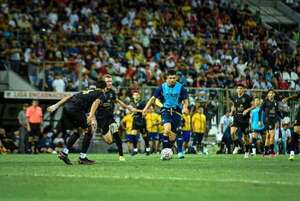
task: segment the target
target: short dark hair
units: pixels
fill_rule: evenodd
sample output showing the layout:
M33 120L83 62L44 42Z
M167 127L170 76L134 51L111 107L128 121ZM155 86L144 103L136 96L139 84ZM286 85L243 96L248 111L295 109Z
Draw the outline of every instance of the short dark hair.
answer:
M106 87L107 86L105 81L103 80L99 80L96 84L96 88L101 89L105 89Z
M235 87L240 87L244 88L246 87L242 84L239 84Z
M176 71L172 69L171 69L167 71L167 76L172 75L176 75Z
M267 94L272 91L273 92L275 93L274 88L273 90L272 88L268 90L267 93Z

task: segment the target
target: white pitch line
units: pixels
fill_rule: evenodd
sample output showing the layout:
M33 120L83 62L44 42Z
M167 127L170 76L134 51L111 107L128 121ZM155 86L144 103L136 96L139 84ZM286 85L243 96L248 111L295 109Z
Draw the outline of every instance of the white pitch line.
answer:
M64 175L60 174L52 175L41 174L37 174L33 173L35 174L12 174L6 175L0 174L0 176L23 176L44 177L56 177L77 178L85 178L114 179L139 180L143 179L150 180L155 180L176 181L188 181L207 182L211 182L226 183L230 182L237 183L254 184L267 185L273 184L278 185L285 185L300 186L300 183L296 183L281 181L264 181L258 180L236 179L212 179L198 178L178 177L170 176L170 177L144 176L134 176L128 175L122 176L110 175L112 176L106 175L78 175L70 174Z

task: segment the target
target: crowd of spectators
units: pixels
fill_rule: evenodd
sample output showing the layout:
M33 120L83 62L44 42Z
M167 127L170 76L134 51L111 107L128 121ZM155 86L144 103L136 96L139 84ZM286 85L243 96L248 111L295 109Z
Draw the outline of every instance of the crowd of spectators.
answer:
M78 90L79 86L86 88L107 73L112 74L116 85L128 87L146 85L155 86L163 82L165 70L172 68L178 70L180 82L187 86L198 87L232 88L237 84L244 84L247 88L264 89L300 89L299 75L300 71L300 45L295 49L291 48L287 34L264 28L259 12L252 14L247 4L241 5L232 0L190 0L148 1L144 0L136 1L122 0L102 1L83 0L79 1L61 0L38 0L32 1L26 0L8 1L2 0L0 11L0 59L15 71L26 76L31 84L48 91L71 91ZM81 76L83 82L78 82Z
M300 13L300 1L298 0L283 0L283 2L292 8L297 12Z

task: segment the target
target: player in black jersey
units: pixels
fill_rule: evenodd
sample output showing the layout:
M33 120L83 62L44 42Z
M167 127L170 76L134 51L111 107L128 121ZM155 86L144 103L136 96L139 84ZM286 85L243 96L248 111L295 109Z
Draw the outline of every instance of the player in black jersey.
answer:
M145 150L147 155L151 154L150 153L149 138L146 127L146 121L142 114L142 111L146 105L146 102L141 100L140 94L138 91L134 91L132 97L133 97L133 101L132 103L133 107L137 109L137 112L134 112L133 115L133 132L136 134L141 134L144 140L145 144ZM135 152L134 154L136 154Z
M98 126L101 130L101 131L104 141L109 144L112 144L114 139L117 146L119 154L119 159L120 161L124 161L125 159L123 155L122 141L120 137L119 131L119 127L114 118L114 109L115 103L116 103L123 107L132 111L135 109L131 106L127 105L117 98L115 91L112 88L112 77L109 75L105 75L104 79L106 83L106 87L104 95L104 100L96 99L92 105L89 115L87 119L88 124L92 124L92 122L95 118L97 121Z
M84 139L83 137L82 147L79 159L79 164L93 164L96 162L88 159L86 154L89 147L92 136L92 127L87 124L87 119L86 115L89 111L92 104L94 100L99 99L102 101L104 97L103 96L106 85L105 81L98 81L97 85L95 90L88 90L80 92L72 96L68 96L62 99L55 104L47 108L48 112L53 112L64 104L61 120L62 122L62 130L73 129L78 129L83 132L85 132ZM67 164L70 165L72 164L68 156L69 150L75 143L80 136L80 133L75 133L71 135L66 144L66 147L59 153L58 157L62 160Z
M252 107L251 108L252 97L248 95L245 93L245 89L243 85L238 85L236 90L237 94L234 98L233 96L232 99L233 104L231 109L232 109L233 116L234 118L233 123L230 130L231 134L232 142L234 143L234 147L233 154L237 154L239 150L243 147L242 139L243 137L245 144L246 142L246 152L250 149L248 133L249 125L249 113L248 113ZM239 132L243 134L242 136L238 136Z
M293 128L292 137L290 152L289 160L293 161L295 158L295 152L298 148L299 141L300 135L300 108L299 106L296 114L295 121ZM298 91L298 94L293 96L288 97L283 99L282 101L285 103L289 100L292 99L298 99L300 98L300 94Z
M266 98L263 102L260 108L259 113L259 126L263 123L260 121L264 121L264 123L266 129L265 146L264 155L269 155L270 153L273 157L275 156L274 147L275 126L279 121L282 117L281 112L280 112L278 107L278 103L275 99L275 94L274 90L270 89L267 93L267 97ZM262 112L264 112L264 120L262 118Z

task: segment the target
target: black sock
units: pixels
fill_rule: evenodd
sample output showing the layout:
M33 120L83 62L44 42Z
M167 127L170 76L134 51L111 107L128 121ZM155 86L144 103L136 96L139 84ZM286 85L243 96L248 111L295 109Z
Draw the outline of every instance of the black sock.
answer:
M79 133L75 132L77 133L72 134L68 140L66 146L67 144L67 149L71 149L72 147L80 136Z
M243 142L240 140L238 140L238 144L241 149L243 149Z
M256 148L256 144L257 140L255 137L252 141L252 148Z
M249 152L250 152L250 145L248 144L245 145L246 150L244 151Z
M270 152L273 153L274 151L274 144L271 144L270 147Z
M165 148L169 148L169 140L167 136L163 136L163 150Z
M85 133L82 143L82 148L81 152L83 153L87 153L92 137L93 136L92 133L88 132L89 133Z
M265 146L265 154L267 154L269 150L269 146Z
M120 133L114 133L113 136L115 142L118 150L119 156L123 156L123 154L122 141L119 134Z
M30 153L31 153L32 147L32 142L28 142L27 149L26 151Z
M149 139L148 135L147 135L143 137L145 143L145 147L148 148L149 148Z
M239 142L237 141L239 140L235 140L234 142L234 146L237 147L238 147Z
M37 152L38 150L38 141L36 140L33 142L34 146L34 152Z
M169 140L169 147L168 148L172 149L175 143L175 141L173 141Z
M133 148L136 149L137 147L137 139L135 139L132 144L133 144ZM136 135L135 137L137 137Z

